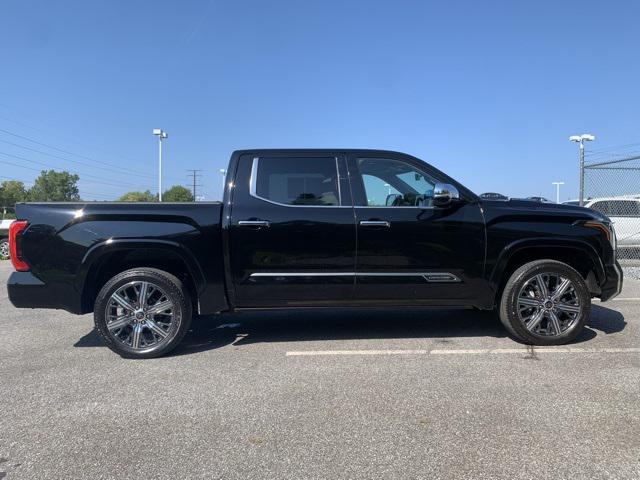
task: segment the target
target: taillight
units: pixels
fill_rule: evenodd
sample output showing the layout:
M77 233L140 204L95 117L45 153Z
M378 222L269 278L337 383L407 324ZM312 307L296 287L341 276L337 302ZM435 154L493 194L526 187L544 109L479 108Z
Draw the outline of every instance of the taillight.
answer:
M28 221L19 220L12 222L9 228L9 235L10 257L15 270L20 271L28 271L30 268L28 264L21 258L21 252L18 246L18 241L19 235L28 227Z

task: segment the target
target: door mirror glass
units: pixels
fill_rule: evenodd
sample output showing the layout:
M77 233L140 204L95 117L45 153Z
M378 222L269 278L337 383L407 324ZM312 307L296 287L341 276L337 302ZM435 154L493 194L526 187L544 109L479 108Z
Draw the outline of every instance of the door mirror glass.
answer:
M385 206L395 206L401 204L403 200L403 196L400 194L389 194L386 199Z
M433 193L433 206L447 206L456 200L460 198L457 188L450 184L442 183L436 183Z

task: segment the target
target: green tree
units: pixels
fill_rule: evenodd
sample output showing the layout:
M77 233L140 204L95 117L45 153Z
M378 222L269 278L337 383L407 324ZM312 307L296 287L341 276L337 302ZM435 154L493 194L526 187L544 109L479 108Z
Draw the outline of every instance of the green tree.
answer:
M79 176L65 171L59 172L52 170L42 171L40 175L35 181L28 193L28 197L30 201L76 201L80 200L77 184Z
M148 190L143 192L139 191L132 191L125 194L120 197L117 201L126 202L153 202L157 201L157 196L153 194Z
M27 190L23 182L15 180L9 180L7 181L3 181L0 185L0 207L12 207L17 203L22 202L27 200Z
M166 190L163 194L162 200L169 202L191 202L194 200L192 192L188 189L182 186L178 185L173 185L170 189Z

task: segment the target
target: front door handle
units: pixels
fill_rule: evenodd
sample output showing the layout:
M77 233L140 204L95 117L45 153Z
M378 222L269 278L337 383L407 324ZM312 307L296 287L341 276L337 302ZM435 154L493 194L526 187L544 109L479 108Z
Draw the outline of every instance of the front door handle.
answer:
M239 226L260 227L268 227L270 226L270 222L265 220L242 220L237 222Z
M389 221L375 221L371 220L369 221L361 221L360 220L359 225L365 227L379 227L390 228L391 225Z

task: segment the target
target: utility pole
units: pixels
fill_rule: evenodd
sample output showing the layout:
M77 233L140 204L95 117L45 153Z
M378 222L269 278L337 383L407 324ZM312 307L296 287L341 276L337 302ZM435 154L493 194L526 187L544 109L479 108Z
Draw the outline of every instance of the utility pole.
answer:
M584 207L584 141L591 141L595 140L595 136L591 134L584 134L571 136L569 138L570 141L579 143L580 175L579 200L579 205Z
M153 134L158 136L159 142L159 166L158 173L159 171L158 184L158 196L159 202L162 202L162 141L168 137L168 134L161 129L153 129Z
M203 176L198 173L199 172L203 171L202 170L196 169L190 169L187 171L191 171L190 175L192 178L192 182L191 187L192 185L193 202L197 201L196 191L197 187L201 187L202 185L197 184L197 179Z
M551 184L556 186L556 203L559 204L560 202L560 187L562 184L563 186L565 182L551 182L553 183Z

